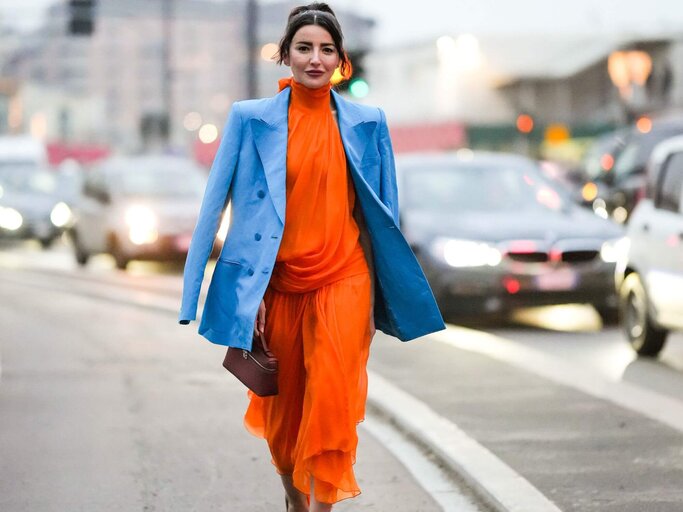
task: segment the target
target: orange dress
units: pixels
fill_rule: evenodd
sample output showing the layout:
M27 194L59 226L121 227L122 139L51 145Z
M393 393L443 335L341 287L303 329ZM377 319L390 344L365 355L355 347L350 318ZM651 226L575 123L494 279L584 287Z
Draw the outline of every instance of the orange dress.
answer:
M279 360L279 395L263 398L250 394L250 403L245 416L245 424L250 432L267 440L274 464L280 474L292 475L295 487L310 496L310 484L313 479L315 497L319 502L332 503L358 495L360 491L353 472L357 443L356 424L364 419L367 384L366 366L370 343L371 284L369 270L359 239L359 229L352 216L355 196L338 127L330 108L330 86L309 90L291 79L280 80L280 88L291 87L288 130L285 229L270 283L264 298L266 305L266 334L271 349Z

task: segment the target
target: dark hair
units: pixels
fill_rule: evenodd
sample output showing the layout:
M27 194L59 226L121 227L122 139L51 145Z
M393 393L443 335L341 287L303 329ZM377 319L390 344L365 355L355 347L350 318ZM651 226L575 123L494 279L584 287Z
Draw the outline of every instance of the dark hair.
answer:
M340 70L342 75L346 78L350 76L351 72L351 64L345 51L343 45L343 36L341 28L334 12L328 4L321 2L317 2L306 5L295 7L289 14L284 34L280 41L277 56L277 63L282 64L284 60L289 54L289 49L295 34L301 28L308 25L317 25L323 28L329 33L333 40L334 45L340 57Z

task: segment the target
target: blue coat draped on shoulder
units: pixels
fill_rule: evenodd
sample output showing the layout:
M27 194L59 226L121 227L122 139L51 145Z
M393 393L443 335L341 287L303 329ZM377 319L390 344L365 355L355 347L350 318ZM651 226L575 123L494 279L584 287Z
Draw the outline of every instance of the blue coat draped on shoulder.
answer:
M230 227L212 276L198 332L215 344L250 349L256 314L269 282L284 229L286 194L286 160L290 88L286 88L274 97L237 102L232 107L210 173L202 205L185 264L183 293L179 322L185 325L196 318L198 300L205 269L225 207L231 202L231 220ZM381 109L350 103L333 91L340 131L348 165L372 244L375 275L375 325L381 331L405 341L445 328L431 290L415 257L399 229L397 191L393 153L384 114Z

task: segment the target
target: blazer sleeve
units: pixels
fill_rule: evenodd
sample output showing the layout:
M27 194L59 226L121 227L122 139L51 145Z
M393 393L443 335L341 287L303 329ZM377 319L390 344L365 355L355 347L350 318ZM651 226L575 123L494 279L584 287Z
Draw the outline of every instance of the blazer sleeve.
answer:
M385 115L382 109L379 109L380 115L379 149L380 157L380 199L385 206L390 210L396 226L399 226L399 209L395 163L393 150Z
M199 296L206 265L214 244L216 235L220 225L221 216L226 204L232 180L237 163L242 139L242 119L238 103L234 103L232 107L225 125L219 148L212 164L199 215L193 234L184 268L183 291L182 302L179 317L179 324L189 324L190 320L195 320Z

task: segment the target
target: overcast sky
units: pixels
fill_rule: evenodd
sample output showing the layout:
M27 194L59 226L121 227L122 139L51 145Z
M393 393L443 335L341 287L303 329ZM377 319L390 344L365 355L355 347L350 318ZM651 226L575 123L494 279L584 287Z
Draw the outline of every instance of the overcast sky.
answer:
M642 34L683 32L683 0L436 0L330 0L332 8L353 8L376 19L378 23L376 35L378 44L385 45L424 39L448 33L471 32L478 34L485 33L580 33L584 34L628 32L634 35ZM16 26L28 27L37 25L46 6L56 0L0 0L0 18Z

